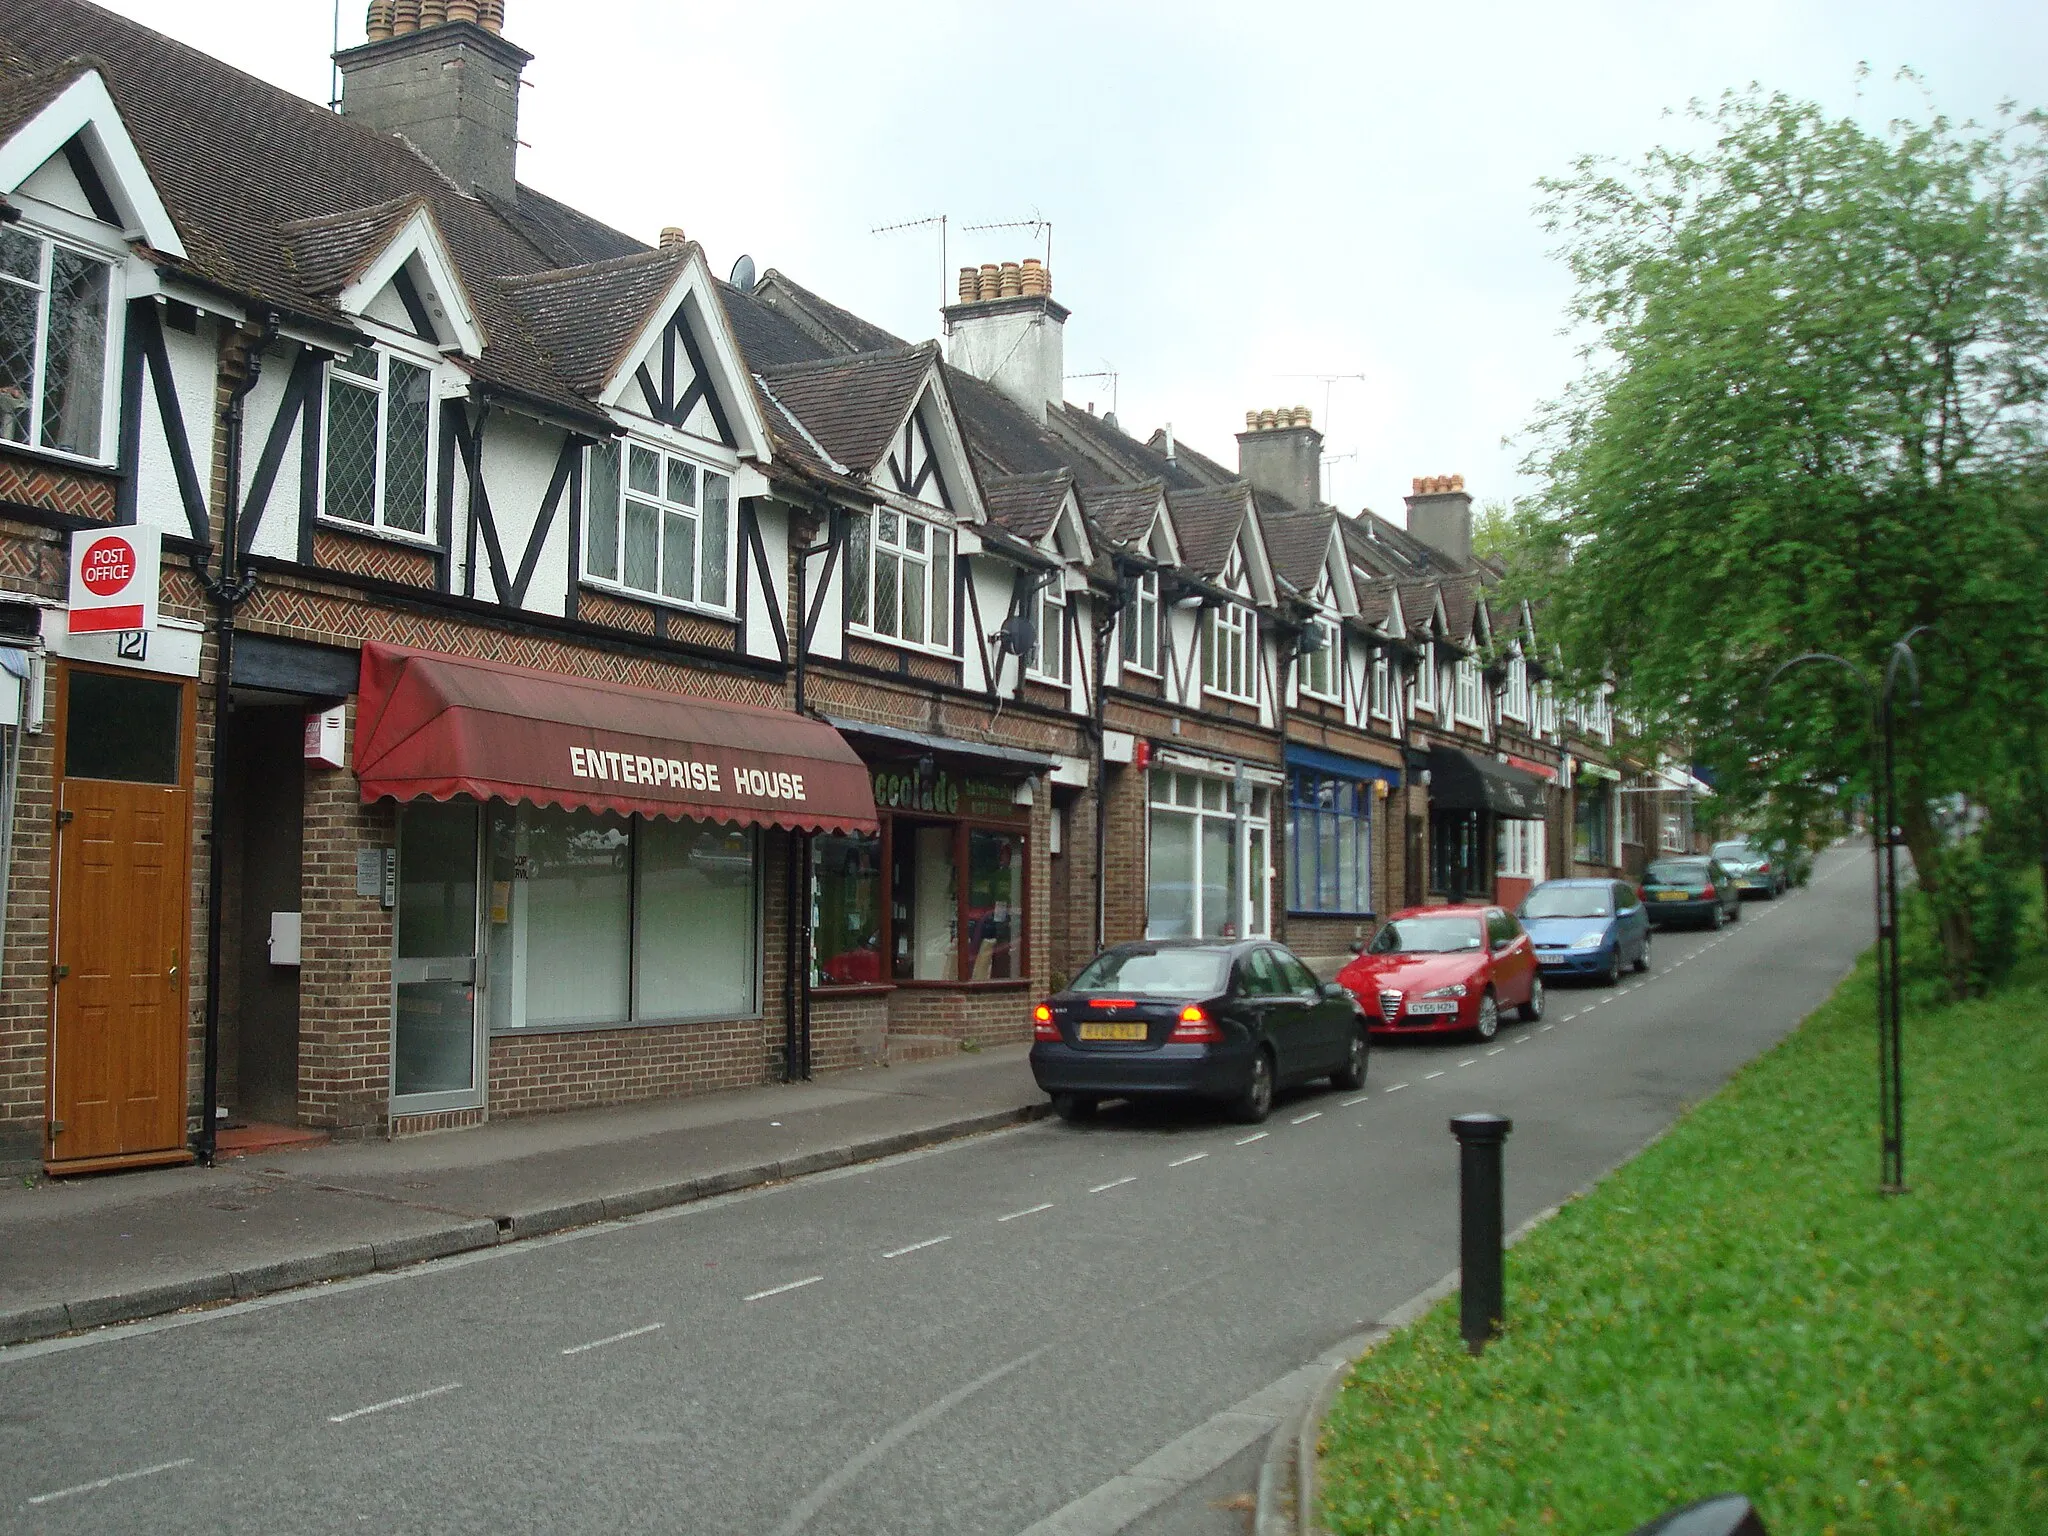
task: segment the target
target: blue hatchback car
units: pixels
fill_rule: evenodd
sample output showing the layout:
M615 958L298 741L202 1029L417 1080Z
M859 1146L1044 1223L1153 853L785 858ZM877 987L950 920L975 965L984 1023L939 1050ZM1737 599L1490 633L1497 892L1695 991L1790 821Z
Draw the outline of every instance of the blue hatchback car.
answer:
M1647 912L1636 890L1625 882L1603 879L1561 879L1540 883L1525 899L1517 912L1531 938L1545 979L1576 976L1593 978L1607 985L1616 984L1625 965L1647 972L1650 961L1651 935Z

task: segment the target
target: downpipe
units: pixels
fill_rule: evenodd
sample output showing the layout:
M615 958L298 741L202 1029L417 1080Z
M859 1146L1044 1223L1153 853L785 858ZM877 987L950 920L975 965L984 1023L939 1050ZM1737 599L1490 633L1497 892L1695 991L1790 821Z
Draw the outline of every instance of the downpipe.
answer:
M209 551L195 550L192 562L201 584L216 610L216 672L214 682L212 777L207 838L209 845L206 999L203 1041L202 1114L195 1153L208 1167L216 1162L224 924L222 913L225 871L221 850L224 822L222 784L229 735L235 612L254 590L254 575L240 570L239 543L242 456L246 400L260 381L265 351L278 339L279 323L275 311L264 314L258 334L242 345L242 367L221 412L225 462L222 537L218 572L209 569Z

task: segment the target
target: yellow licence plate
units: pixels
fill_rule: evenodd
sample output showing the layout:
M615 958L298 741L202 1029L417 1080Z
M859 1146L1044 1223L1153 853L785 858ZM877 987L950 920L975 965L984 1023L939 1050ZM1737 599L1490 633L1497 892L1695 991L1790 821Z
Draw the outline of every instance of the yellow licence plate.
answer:
M1105 1022L1083 1023L1078 1028L1079 1039L1089 1041L1107 1041L1142 1042L1148 1038L1148 1029L1146 1023L1134 1021L1130 1022Z
M1656 892L1657 899L1661 901L1682 901L1688 899L1690 893L1683 891L1667 891Z

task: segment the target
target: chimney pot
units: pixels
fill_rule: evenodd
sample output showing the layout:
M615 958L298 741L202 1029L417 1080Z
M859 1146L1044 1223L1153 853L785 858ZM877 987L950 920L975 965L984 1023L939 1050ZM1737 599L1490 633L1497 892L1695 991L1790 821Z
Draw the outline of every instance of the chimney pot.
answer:
M1250 431L1258 429L1259 421L1259 412L1255 409L1250 409L1245 412L1246 429Z
M659 240L659 247L664 250L681 249L687 242L686 230L677 226L667 226L662 229Z
M1000 268L1000 296L1005 298L1022 296L1022 280L1020 264L1015 262L1004 262Z
M447 0L446 9L446 20L451 23L464 22L475 24L480 21L480 9L479 0Z
M395 0L394 6L393 29L394 35L405 35L418 30L420 18L420 0Z
M1277 423L1277 414L1272 408L1263 408L1257 412L1256 429L1262 431L1273 430Z
M494 34L501 34L504 26L506 0L481 0L479 22L486 30Z
M393 23L394 7L393 0L370 0L367 10L366 24L367 40L372 43L385 40L393 36Z
M444 23L447 19L447 0L420 0L419 11L419 22L421 30Z
M978 269L973 266L964 266L959 269L958 280L958 299L961 304L968 304L977 302L979 295L979 278Z
M1021 264L1021 291L1028 296L1049 295L1051 290L1050 275L1040 258L1026 258Z
M994 300L1000 296L1000 267L994 263L984 263L978 270L978 300L983 302Z

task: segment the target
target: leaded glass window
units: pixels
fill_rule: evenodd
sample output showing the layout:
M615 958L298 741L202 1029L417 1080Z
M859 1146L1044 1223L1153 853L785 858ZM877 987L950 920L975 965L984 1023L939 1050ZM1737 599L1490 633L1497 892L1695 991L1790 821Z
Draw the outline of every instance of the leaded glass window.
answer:
M364 346L329 366L324 442L323 513L330 518L420 539L429 535L429 491L435 432L431 370L395 355Z
M0 229L0 438L95 460L105 458L113 273L112 264L16 228Z
M850 532L848 551L848 620L881 635L939 649L950 646L952 633L953 536L951 530L884 508L877 508L871 529L859 518Z

